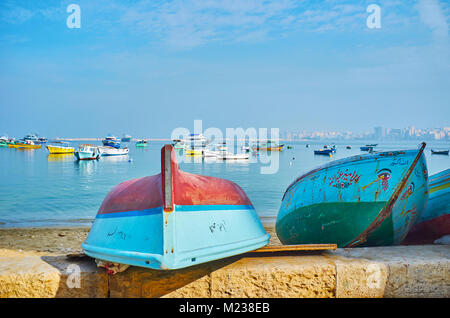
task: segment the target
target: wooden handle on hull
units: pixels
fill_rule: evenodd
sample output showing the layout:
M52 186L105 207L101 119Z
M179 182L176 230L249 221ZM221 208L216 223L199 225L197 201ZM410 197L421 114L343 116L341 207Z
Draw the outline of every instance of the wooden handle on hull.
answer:
M413 162L407 171L405 175L397 188L386 204L371 224L357 237L345 246L346 248L350 247L354 247L359 245L367 241L367 237L380 226L385 219L391 215L393 207L400 195L406 185L407 181L412 173L418 162L425 148L426 144L424 141Z

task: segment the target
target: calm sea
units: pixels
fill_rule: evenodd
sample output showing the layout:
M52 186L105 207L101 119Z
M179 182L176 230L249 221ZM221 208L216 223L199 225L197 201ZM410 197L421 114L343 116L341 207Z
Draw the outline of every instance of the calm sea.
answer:
M130 151L129 156L103 157L97 161L77 162L73 155L49 155L45 147L37 150L20 150L9 148L0 148L0 227L82 226L91 224L104 198L112 187L126 180L160 173L160 150L165 142L150 142L146 149L135 148L134 142L128 144ZM284 190L299 175L327 162L361 153L358 147L373 141L353 142L336 142L337 151L332 158L314 155L312 150L322 148L325 142L309 142L310 147L306 148L306 142L284 142L294 148L279 153L279 167L276 174L261 174L260 166L268 166L255 157L247 163L239 162L230 163L209 161L203 162L180 162L181 170L193 173L224 178L235 182L243 188L254 205L262 221L274 221L276 217ZM425 151L430 175L450 167L450 156L430 155L430 148L450 149L450 144L443 142L429 142ZM379 143L378 150L417 149L419 142ZM352 149L346 149L345 145L351 145ZM83 142L75 142L74 147Z

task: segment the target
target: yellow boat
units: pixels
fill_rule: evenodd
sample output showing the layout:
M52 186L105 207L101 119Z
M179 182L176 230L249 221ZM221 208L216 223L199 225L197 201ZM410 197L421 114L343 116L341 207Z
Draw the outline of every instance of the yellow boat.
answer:
M283 149L284 145L279 145L276 143L272 141L268 141L268 142L261 144L263 145L258 145L254 147L253 148L254 151L262 151L260 150L267 151L282 151L282 147Z
M13 144L9 144L8 146L9 148L26 149L40 149L41 147L40 143L39 145L34 144L32 141L27 141L25 142L17 142Z
M198 150L188 149L189 150L185 150L186 155L191 156L198 155L202 155L202 150Z
M75 149L72 147L70 147L68 143L59 143L62 145L47 145L46 147L48 150L50 154L69 154L74 153Z

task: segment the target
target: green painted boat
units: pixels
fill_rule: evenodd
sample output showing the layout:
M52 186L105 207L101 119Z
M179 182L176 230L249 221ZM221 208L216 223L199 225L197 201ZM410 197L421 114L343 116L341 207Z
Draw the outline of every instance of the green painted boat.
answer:
M148 141L142 140L136 142L136 147L139 148L147 147L148 143L146 142Z
M420 149L388 152L379 152L355 156L334 161L313 170L297 178L287 189L283 197L276 223L276 232L282 244L301 244L334 243L341 247L397 245L401 243L411 228L424 211L428 197L428 175L424 153L425 142Z

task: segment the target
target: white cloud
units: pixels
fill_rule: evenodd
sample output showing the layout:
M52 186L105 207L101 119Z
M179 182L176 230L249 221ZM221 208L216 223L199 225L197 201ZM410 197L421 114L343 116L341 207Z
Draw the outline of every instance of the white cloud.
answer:
M416 6L419 13L420 19L424 24L432 30L434 36L438 38L448 38L448 24L445 16L437 0L420 0Z

